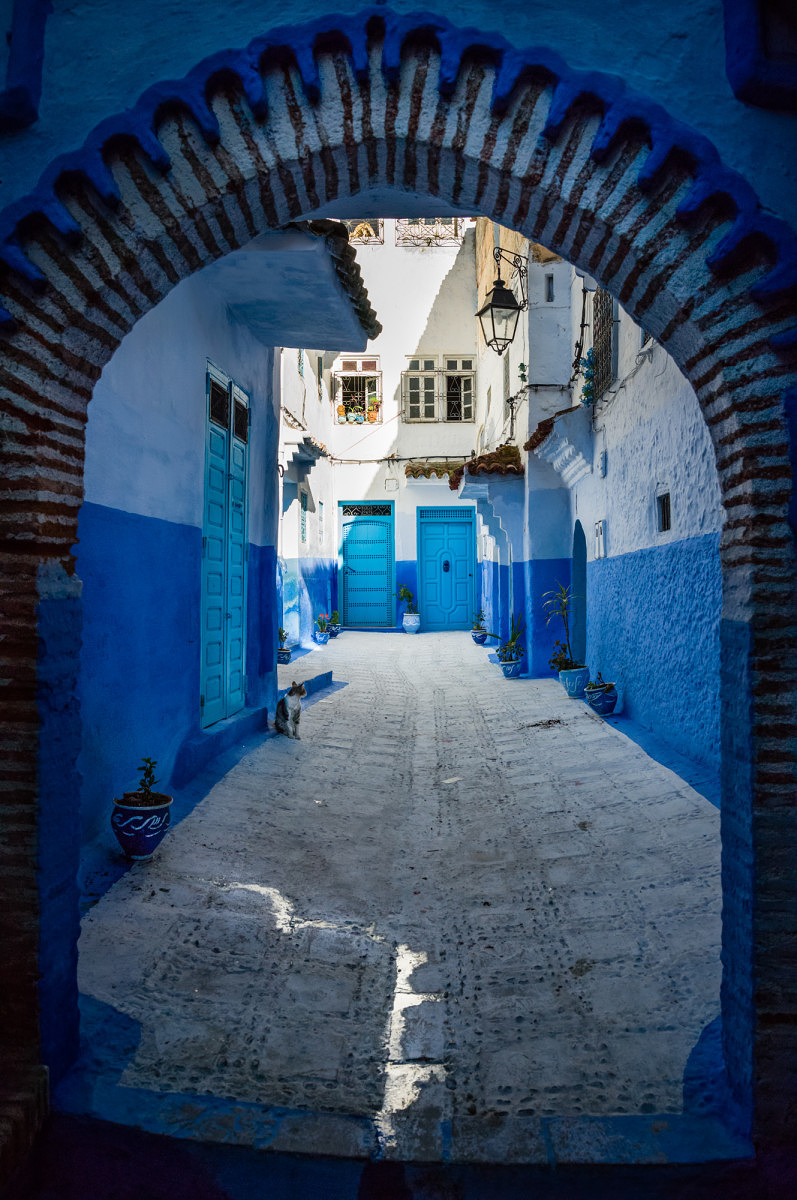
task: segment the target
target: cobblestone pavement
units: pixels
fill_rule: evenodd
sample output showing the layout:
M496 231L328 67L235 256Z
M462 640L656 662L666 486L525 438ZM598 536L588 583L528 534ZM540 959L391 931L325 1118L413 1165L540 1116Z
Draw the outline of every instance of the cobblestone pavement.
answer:
M270 736L244 757L169 836L151 862L135 865L85 917L80 945L80 989L142 1027L114 1088L115 1102L152 1093L170 1102L162 1123L191 1135L294 1150L418 1159L532 1161L546 1159L540 1117L680 1112L685 1063L702 1030L719 1012L719 814L706 800L581 704L567 699L557 681L507 680L466 634L346 634L302 663L305 674L330 668L347 686L320 696L303 714L300 742ZM218 1114L234 1099L234 1116Z

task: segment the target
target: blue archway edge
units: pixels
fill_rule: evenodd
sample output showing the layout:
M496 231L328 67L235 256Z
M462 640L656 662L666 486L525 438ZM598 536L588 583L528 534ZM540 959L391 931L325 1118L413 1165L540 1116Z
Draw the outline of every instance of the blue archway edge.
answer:
M0 212L0 260L34 284L44 284L44 274L26 257L18 238L18 227L28 216L43 215L66 239L80 239L81 229L56 196L58 180L69 173L83 175L111 207L119 201L118 189L103 156L108 146L121 138L133 139L156 167L166 173L171 160L155 134L160 115L174 106L189 110L209 143L218 142L220 131L208 99L215 81L229 74L236 76L257 118L264 119L268 113L260 67L265 56L289 55L296 64L308 100L317 102L322 91L316 54L334 38L346 45L356 76L365 77L368 71L368 40L376 22L384 40L382 69L389 83L398 79L403 48L409 40L433 39L442 57L438 88L443 96L452 95L463 60L474 56L487 57L498 66L491 100L495 112L505 111L515 88L529 76L546 77L553 85L553 98L543 136L554 139L576 103L588 102L603 114L591 147L591 157L600 162L628 126L646 129L651 150L636 179L642 190L653 188L674 151L688 157L694 180L676 212L684 222L694 217L708 200L730 201L737 214L732 226L705 262L712 273L727 270L746 243L765 243L773 260L771 267L749 290L754 301L770 301L797 290L797 236L787 223L763 211L753 189L742 176L724 166L714 145L707 138L674 119L659 105L627 89L621 78L607 73L572 71L556 52L545 47L513 48L503 37L471 28L458 28L440 16L422 13L398 15L380 7L352 15L329 15L304 24L281 27L251 42L244 50L224 50L203 60L181 80L160 82L145 91L135 106L104 120L91 132L80 149L55 158L42 175L35 189ZM797 346L797 325L770 339L773 347L782 351ZM13 317L0 307L0 328L14 328Z

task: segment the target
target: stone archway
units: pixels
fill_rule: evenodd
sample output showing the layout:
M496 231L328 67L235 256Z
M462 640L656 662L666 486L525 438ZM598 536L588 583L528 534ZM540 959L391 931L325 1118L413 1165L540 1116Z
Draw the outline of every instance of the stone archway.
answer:
M60 1061L68 1056L75 1034L76 853L63 812L76 804L79 722L71 699L79 644L79 590L71 554L82 491L83 434L93 385L124 334L182 278L268 229L339 204L341 216L365 189L391 189L440 198L455 208L489 216L544 244L596 277L668 350L695 388L713 439L727 520L723 534L724 981L722 998L725 1053L736 1098L770 1139L787 1136L796 1097L785 1072L795 1007L786 994L787 853L796 770L786 741L795 731L794 635L784 620L794 598L795 546L788 520L791 470L787 417L795 411L791 365L797 252L792 231L762 213L748 184L723 168L710 144L607 76L579 76L548 51L523 52L434 20L335 20L274 35L201 64L183 81L151 88L135 109L102 123L80 151L52 163L37 192L2 215L5 454L9 494L5 515L4 589L10 631L0 650L10 682L6 689L4 784L11 799L6 919L14 933L2 983L7 1008L4 1034L39 1059L39 1009L58 1016ZM39 962L59 965L37 985Z

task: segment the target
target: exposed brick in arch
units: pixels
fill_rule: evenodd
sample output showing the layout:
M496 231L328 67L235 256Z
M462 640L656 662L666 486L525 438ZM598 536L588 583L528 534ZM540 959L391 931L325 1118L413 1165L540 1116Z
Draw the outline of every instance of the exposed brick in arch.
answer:
M77 803L77 716L69 700L79 649L79 606L71 556L82 492L84 430L92 387L125 333L181 279L268 229L299 219L336 200L346 216L365 187L385 185L438 197L467 212L486 214L544 244L596 276L671 353L695 388L714 442L727 520L723 537L724 1034L733 1091L759 1132L787 1138L797 1096L783 1066L793 1052L796 1005L788 937L795 840L791 811L797 779L789 742L797 727L797 662L794 618L795 546L788 520L792 477L788 432L797 258L792 232L759 210L750 186L721 166L710 144L607 76L578 76L546 50L520 51L437 21L340 19L277 34L202 64L183 81L154 87L135 109L103 123L79 152L53 163L36 193L0 216L4 308L2 389L6 470L3 586L8 633L0 648L8 676L4 735L10 748L2 767L11 840L2 865L11 886L2 910L12 949L1 969L6 1015L1 1034L39 1061L38 1011L61 1014L54 1062L67 1058L74 1033L75 846L51 836L60 809ZM58 643L37 647L37 607L53 605L64 615ZM43 951L57 938L61 971L38 989L39 929Z

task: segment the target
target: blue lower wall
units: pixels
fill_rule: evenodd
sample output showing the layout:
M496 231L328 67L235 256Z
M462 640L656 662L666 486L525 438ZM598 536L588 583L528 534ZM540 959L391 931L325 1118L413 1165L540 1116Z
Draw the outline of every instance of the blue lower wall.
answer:
M337 564L333 559L305 556L281 561L282 615L281 625L288 631L288 645L311 645L316 618L320 612L330 613L339 606L337 600Z
M589 563L587 569L587 661L593 675L598 672L622 685L624 710L633 720L651 729L687 757L718 770L720 761L719 638L722 588L719 554L719 532Z
M550 624L546 623L547 614L544 605L546 594L560 585L571 586L571 560L567 558L530 560L526 565L528 643L531 648L530 673L535 677L549 677L555 674L548 665L553 649L554 642L558 640L564 641L564 631L560 620L554 619Z
M106 828L111 799L137 783L136 768L144 754L157 760L156 774L162 786L167 787L182 743L199 729L200 601L201 529L86 503L81 508L77 554L78 573L83 582L83 641L78 689L82 722L82 747L79 764L82 776L81 839L88 842ZM247 667L249 705L267 704L275 694L275 549L250 545L248 562Z

